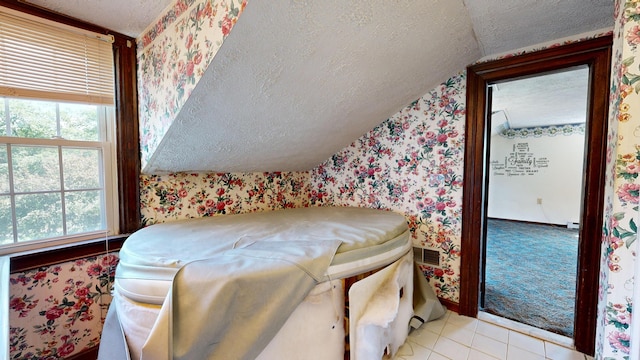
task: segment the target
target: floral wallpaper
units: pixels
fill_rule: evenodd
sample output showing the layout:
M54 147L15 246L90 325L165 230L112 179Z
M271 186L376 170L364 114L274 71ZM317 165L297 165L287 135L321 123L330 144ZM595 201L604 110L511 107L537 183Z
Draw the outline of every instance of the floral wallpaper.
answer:
M141 216L144 225L181 219L289 208L304 207L308 205L307 195L310 191L309 173L305 172L278 172L276 173L183 173L163 175L141 175Z
M356 206L386 209L405 214L408 221L415 245L440 250L441 254L441 268L423 267L423 271L439 296L454 302L459 300L459 282L461 226L462 179L463 175L465 108L465 73L459 73L423 96L326 161L311 172L312 191L310 201L312 205Z
M607 192L605 200L605 219L601 268L601 283L599 295L599 321L597 351L598 359L630 359L631 333L631 320L633 308L634 271L637 243L637 225L640 184L638 177L640 166L640 77L640 2L636 0L616 0L614 13L616 18L614 34L614 53L613 58L611 88L607 161L608 170L606 178Z
M464 148L465 90L466 73L459 72L309 172L287 173L187 173L141 176L141 214L144 225L187 218L211 216L294 207L336 205L381 208L405 214L416 245L440 250L442 268L421 268L440 297L455 302L459 301L462 183ZM597 353L597 359L628 359L632 307L633 272L637 227L633 220L638 214L640 154L635 137L640 108L637 49L640 39L640 8L638 0L616 0L617 21L609 139L606 214L603 247ZM246 0L177 0L164 16L138 40L139 92L142 161L144 166L246 5ZM110 254L41 268L11 275L11 358L56 358L67 357L97 344L109 300L108 289L118 255Z
M117 254L109 254L40 268L10 275L10 297L9 301L10 321L10 359L55 359L66 358L98 345L107 308L111 301L110 289L118 259Z
M465 74L461 73L419 99L346 148L336 154L311 172L312 190L311 205L333 204L382 208L405 213L411 228L415 245L441 249L442 269L425 267L421 268L440 297L457 302L459 297L459 262L460 248L460 214L464 124ZM633 305L633 277L637 231L638 201L640 190L638 175L640 171L640 101L640 59L637 55L640 42L640 3L636 0L617 0L616 11L618 22L615 34L617 47L612 82L607 159L609 166L606 189L605 208L606 213L599 295L599 321L596 349L596 359L628 359L631 333L630 324ZM611 34L607 31L575 40L566 40L553 46ZM520 51L514 55L541 49L533 48Z
M159 19L155 25L138 39L137 57L141 160L144 167L185 102L236 22L246 4L246 0L177 0L164 16Z

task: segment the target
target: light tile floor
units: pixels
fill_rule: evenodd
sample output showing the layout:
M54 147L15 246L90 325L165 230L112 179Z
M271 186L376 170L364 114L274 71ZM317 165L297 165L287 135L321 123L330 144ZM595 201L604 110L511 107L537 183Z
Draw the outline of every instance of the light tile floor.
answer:
M398 351L393 360L539 360L579 360L592 359L591 357L552 342L531 336L487 321L458 315L454 312L448 311L443 317L437 320L429 322L410 334L406 342Z

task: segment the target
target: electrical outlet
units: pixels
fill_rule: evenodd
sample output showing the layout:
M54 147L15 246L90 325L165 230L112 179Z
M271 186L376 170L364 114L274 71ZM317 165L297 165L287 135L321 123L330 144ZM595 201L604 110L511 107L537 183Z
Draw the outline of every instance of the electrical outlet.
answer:
M542 204L542 198L537 198L537 204L540 205Z

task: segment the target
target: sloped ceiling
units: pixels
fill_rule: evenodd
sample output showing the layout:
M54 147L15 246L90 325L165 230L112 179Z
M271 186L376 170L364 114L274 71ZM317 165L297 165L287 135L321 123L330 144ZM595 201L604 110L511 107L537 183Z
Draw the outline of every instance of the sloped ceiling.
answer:
M187 171L237 172L309 170L380 123L399 110L482 56L504 52L613 25L613 0L462 0L398 1L378 0L268 1L252 0L248 5L198 85L163 139L144 172ZM169 2L144 0L31 0L30 2L136 37L158 17Z
M468 18L461 1L444 0L424 2L370 1L323 0L319 1L277 2L251 1L151 158L146 170L151 172L201 170L230 172L275 171L301 171L311 169L456 72L480 55Z
M613 26L614 0L609 0L464 0L474 28L483 55L489 55L502 53L578 34Z

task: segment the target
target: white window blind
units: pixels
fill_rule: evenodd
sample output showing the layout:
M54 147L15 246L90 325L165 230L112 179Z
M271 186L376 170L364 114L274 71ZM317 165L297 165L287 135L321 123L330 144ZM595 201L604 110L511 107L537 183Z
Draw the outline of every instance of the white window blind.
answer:
M87 240L118 233L117 222L117 186L115 160L115 131L114 102L115 88L112 37L87 31L15 11L0 6L0 255Z
M87 32L63 25L36 18L0 7L0 96L28 98L57 101L67 101L107 105L114 105L114 78L112 40L109 36Z

